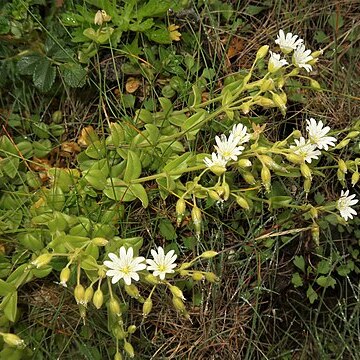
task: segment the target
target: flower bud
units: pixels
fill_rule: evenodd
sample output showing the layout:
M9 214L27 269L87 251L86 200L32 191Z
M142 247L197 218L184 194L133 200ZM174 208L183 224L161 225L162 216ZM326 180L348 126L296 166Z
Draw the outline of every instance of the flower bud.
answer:
M191 215L192 219L195 229L196 235L198 235L199 236L201 232L201 228L202 216L201 211L197 206L195 203L194 205L191 212Z
M152 299L149 296L145 301L143 305L143 312L142 310L143 317L147 317L147 315L149 315L152 309L153 305Z
M252 166L252 164L250 160L248 159L241 159L239 160L238 161L238 165L239 167L244 168Z
M121 308L119 302L113 297L111 297L109 301L109 309L112 314L117 316L121 316Z
M260 90L263 92L265 92L269 90L273 90L274 88L274 80L270 78L271 79L263 79L260 86ZM268 98L263 98L266 99ZM268 100L270 100L269 98Z
M71 273L71 272L70 268L66 266L61 270L60 277L60 282L59 284L65 287L67 287L67 283L70 277Z
M219 279L214 273L210 272L207 272L203 275L205 275L205 279L210 282L213 283L218 282L219 280Z
M285 80L284 77L282 77L278 79L277 82L277 87L280 89L282 89L285 84Z
M180 299L185 300L185 298L182 291L181 290L181 289L176 286L170 285L169 288L172 293L175 297L182 298Z
M248 201L243 197L238 195L237 197L236 195L236 201L239 206L245 210L249 210L250 208Z
M224 191L223 197L222 195L223 200L227 201L229 199L230 195L230 188L227 182L224 181L222 184L222 187Z
M324 51L322 50L319 50L312 52L311 55L313 59L316 59L322 55Z
M221 166L217 165L214 165L210 167L210 171L212 171L216 176L220 176L226 172L226 167Z
M263 164L261 171L261 176L262 182L267 192L270 192L271 188L271 173L268 167L264 165Z
M256 104L263 107L268 108L276 106L273 100L269 99L270 98L262 97L262 96L256 99L255 103Z
M242 104L239 108L245 115L249 113L250 111L250 109L252 102L250 101L247 102Z
M134 356L134 351L133 347L130 343L125 340L124 341L124 348L125 352L129 355L130 358L133 358Z
M84 299L84 304L85 306L91 301L93 297L94 291L92 286L90 286L85 290Z
M74 292L74 296L77 304L82 304L84 303L85 295L85 290L83 286L84 285L79 284L75 286Z
M257 52L255 61L257 61L263 58L267 55L269 50L269 46L267 45L265 45L261 47L260 48Z
M352 174L351 181L352 186L355 186L359 180L359 173L360 172L356 171Z
M154 285L159 284L159 280L157 276L156 278L153 274L147 274L145 277L145 282L146 280L149 284Z
M10 333L1 333L1 335L3 338L4 342L8 345L12 347L16 347L22 349L26 347L24 340L21 339L21 338L14 334Z
M216 256L218 253L215 251L209 250L211 251L206 251L201 254L200 257L206 259L210 259Z
M189 268L190 266L191 268L192 263L190 262L186 262L182 264L179 268L179 270L184 270Z
M177 310L181 312L185 312L186 310L186 308L181 298L177 297L178 296L173 296L172 301L175 308Z
M102 22L107 22L111 20L111 16L107 15L107 13L103 10L98 10L96 14L95 15L94 20L94 24L97 25L101 26L104 23Z
M104 267L103 266L99 268L98 271L98 276L101 278L105 278L106 276L106 271Z
M94 305L96 309L100 309L102 306L104 301L104 297L103 293L101 289L97 289L94 294L92 300Z
M140 297L140 293L136 285L132 284L128 285L125 285L124 288L128 295L136 299L139 299Z
M344 160L340 159L338 162L338 164L339 170L345 174L347 173L347 168L346 164Z
M318 81L311 79L310 80L310 87L315 90L321 90L321 87Z
M217 201L221 201L221 199L218 193L217 192L213 190L209 190L208 193L209 197L214 200Z
M339 168L337 171L337 177L340 183L344 186L345 186L345 176L344 172L342 172Z
M196 271L192 274L192 279L195 281L200 281L204 279L204 275L200 272Z
M123 360L123 359L122 355L118 352L117 351L114 357L114 360Z
M317 247L318 245L319 247L319 237L320 233L319 226L317 224L313 224L312 228L311 229L312 239Z
M242 171L241 174L246 183L251 184L249 185L253 185L257 182L256 181L253 175L248 171Z
M298 138L302 137L301 131L299 130L294 130L292 133L293 138L299 139Z
M137 325L130 325L127 330L128 333L131 334L135 333L136 329L137 329L136 326Z
M310 212L310 214L313 219L317 219L318 217L318 210L314 207L312 206L309 212Z
M91 240L92 244L93 244L97 246L105 246L107 245L109 241L107 239L100 237L96 237Z
M312 182L311 178L309 179L310 178L305 178L304 183L304 190L307 195L310 191Z
M285 116L286 112L286 102L284 102L283 98L278 94L277 93L273 93L272 98L276 106L280 109L281 113Z
M184 199L182 197L178 199L176 205L177 225L179 226L184 216L186 209L186 203Z
M336 149L341 149L348 145L350 141L350 139L348 138L346 138L344 139L333 148Z
M125 339L127 334L125 332L122 326L116 325L112 328L112 331L116 339L121 340Z
M297 154L293 153L290 153L286 154L286 159L290 162L296 164L302 164L304 161L303 157Z
M310 180L312 179L312 175L311 170L307 164L303 163L300 165L300 169L301 173L305 179L310 179Z
M41 255L31 262L31 264L37 268L40 268L45 266L49 264L52 259L53 255L48 253L46 253Z

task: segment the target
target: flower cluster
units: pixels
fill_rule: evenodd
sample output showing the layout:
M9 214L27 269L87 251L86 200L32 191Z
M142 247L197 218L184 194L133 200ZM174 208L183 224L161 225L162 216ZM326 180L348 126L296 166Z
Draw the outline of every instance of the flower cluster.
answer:
M111 261L104 261L104 265L109 269L106 273L107 276L112 277L112 283L115 284L121 279L123 279L126 285L130 285L132 280L139 281L140 278L138 272L146 269L149 271L153 271L153 276L158 277L162 280L165 280L166 274L173 273L176 266L175 261L177 257L173 249L165 254L163 247L158 247L157 251L151 249L151 253L154 259L146 259L143 257L134 257L134 252L132 246L127 249L123 246L119 249L119 256L113 253L109 253L108 255Z
M226 167L227 163L231 160L236 161L238 157L244 149L242 145L249 141L251 136L247 132L247 127L239 123L234 125L228 137L224 134L215 137L216 145L214 146L217 152L213 152L211 158L205 158L204 161L207 167L214 171L216 173L221 173L226 171Z
M308 72L312 70L311 62L316 59L310 54L312 54L311 50L306 50L304 43L303 45L304 40L298 37L298 35L294 35L290 33L285 34L283 30L281 29L275 41L275 43L279 45L280 49L285 55L290 53L294 51L292 59L294 65L299 68L303 68ZM269 71L273 72L277 70L288 63L286 60L280 60L280 54L270 52L271 57L269 63Z
M289 146L294 149L294 153L301 156L306 162L311 163L313 159L318 159L322 152L317 149L329 150L329 146L335 146L336 138L331 136L326 136L330 130L330 127L324 125L321 119L317 124L316 119L310 118L310 120L306 120L307 125L306 128L308 135L308 140L303 137L294 140L296 145Z

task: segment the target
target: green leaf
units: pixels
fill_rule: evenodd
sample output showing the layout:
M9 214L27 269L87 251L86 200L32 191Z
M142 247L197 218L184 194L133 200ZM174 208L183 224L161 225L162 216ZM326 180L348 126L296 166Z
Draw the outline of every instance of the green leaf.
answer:
M0 296L5 296L16 291L16 287L12 284L10 284L6 282L5 281L0 279Z
M18 61L16 66L17 70L20 75L33 75L33 74L35 70L36 66L40 60L44 59L43 57L38 54L33 54L25 56L24 56Z
M117 178L108 178L107 180L107 184L103 190L103 194L109 198L115 201L119 201L126 202L132 201L136 199L136 197L130 189L130 185L125 183L125 182Z
M330 276L321 276L316 279L316 282L318 285L323 287L326 288L330 286L330 287L335 288L336 282L336 280Z
M4 16L0 16L0 34L7 34L10 30L10 23L8 19Z
M314 290L310 284L306 293L307 296L311 304L313 304L318 297L317 293Z
M294 285L295 288L302 286L303 286L303 281L301 277L298 272L297 272L292 275L291 283Z
M169 33L168 29L164 28L160 28L160 29L146 31L145 34L148 38L150 40L155 42L159 44L163 44L164 45L173 43Z
M304 272L305 272L305 261L303 257L304 256L295 256L294 260L293 261L294 265Z
M160 16L166 14L169 8L171 8L173 1L167 0L149 0L146 4L141 7L135 14L135 16L139 19L141 19L145 17L155 17Z
M328 260L321 260L317 265L317 273L320 274L328 274L330 272L331 268L331 262Z
M186 133L188 140L193 140L198 131L200 130L206 117L207 113L205 110L200 110L194 114L185 121L182 127L182 130Z
M98 266L97 262L93 256L89 255L85 255L81 260L80 265L82 269L89 271L94 270L98 270L99 268L99 264Z
M123 179L127 182L131 182L131 180L138 179L141 174L141 162L138 155L134 152L134 151L130 150L127 153L127 158L126 167Z
M15 322L17 313L17 302L18 296L17 291L14 292L9 294L5 296L2 303L0 304L2 305L4 304L3 310L4 314L9 321Z
M86 78L87 72L80 64L74 63L67 63L61 65L60 68L61 73L62 73L65 84L73 88L79 88L84 86L86 82Z
M135 197L139 199L142 203L143 208L147 208L148 204L149 203L147 194L145 188L140 184L131 184L130 186L130 190Z
M42 92L46 92L50 90L55 80L56 74L56 70L49 60L45 58L41 58L38 62L33 73L33 81L35 86Z
M87 182L94 188L97 190L103 190L107 184L107 180L106 176L103 171L94 169L92 169L88 171L84 177Z
M95 141L85 150L85 154L91 158L94 159L102 159L105 157L106 153L106 147L103 141Z
M175 240L177 237L176 231L173 225L169 219L161 219L159 223L159 230L161 235L167 240Z
M0 173L2 172L12 179L18 174L18 170L19 164L20 163L19 158L15 157L6 157L8 158L0 159Z
M329 25L336 31L342 27L343 27L344 23L344 20L342 16L335 12L331 14L328 20Z

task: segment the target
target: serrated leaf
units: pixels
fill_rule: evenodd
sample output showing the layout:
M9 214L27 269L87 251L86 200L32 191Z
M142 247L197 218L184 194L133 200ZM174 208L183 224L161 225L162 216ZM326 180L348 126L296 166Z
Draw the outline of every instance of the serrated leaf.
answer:
M299 287L303 285L303 281L301 277L298 272L297 272L292 275L291 283L294 285L295 288Z
M331 268L331 264L329 260L321 260L317 265L317 273L320 274L328 274L330 272Z
M46 92L50 90L55 80L56 74L56 70L49 60L45 58L41 58L38 62L33 73L33 81L35 86L42 92Z
M316 279L316 282L318 285L327 288L325 287L330 287L335 288L336 282L336 280L330 276L321 276Z
M145 17L153 17L160 16L166 14L169 8L171 8L173 2L169 0L163 0L161 1L157 0L149 0L146 4L141 7L135 14L138 19L141 19Z
M61 64L60 70L62 74L65 83L69 86L73 88L77 88L82 87L85 85L87 72L80 64L74 63L67 63L62 65Z
M311 304L313 304L318 297L317 293L314 290L310 284L306 293L307 296Z
M33 74L38 63L43 57L37 54L32 54L30 55L24 56L18 61L16 65L18 73L21 75L33 75Z
M305 261L303 257L304 256L295 256L294 260L293 261L294 265L304 272L305 272Z

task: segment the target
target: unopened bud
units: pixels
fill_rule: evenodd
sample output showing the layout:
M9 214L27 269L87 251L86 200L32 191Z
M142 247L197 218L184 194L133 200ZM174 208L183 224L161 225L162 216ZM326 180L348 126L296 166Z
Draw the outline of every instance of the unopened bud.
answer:
M313 52L312 51L311 56L314 58L312 59L316 59L322 55L324 51L322 50L318 50Z
M294 130L292 133L293 138L300 139L298 138L302 137L301 131L299 130Z
M192 274L192 279L195 281L200 281L204 279L204 275L200 272L196 271Z
M317 247L318 245L319 247L319 237L320 233L319 226L317 224L313 224L312 228L311 229L312 239Z
M297 154L293 153L290 153L286 154L286 159L290 162L296 164L302 164L304 161L303 157Z
M202 217L201 211L197 206L196 204L195 204L192 209L191 214L192 219L195 229L196 234L199 235L200 235L201 231L201 227Z
M186 203L184 199L182 197L178 199L176 205L177 225L179 226L184 216L186 209Z
M172 293L175 297L182 298L180 299L185 300L185 298L182 291L181 290L181 289L176 286L170 285L169 288Z
M346 138L344 139L333 148L335 149L341 149L348 145L350 141L350 138Z
M52 259L53 255L48 253L41 255L31 262L31 264L37 268L40 268L45 266L49 264Z
M253 175L248 171L244 171L242 172L241 173L241 174L246 183L251 184L249 185L253 185L257 182L256 181Z
M125 339L127 335L125 331L124 330L122 325L116 325L111 329L116 339L121 340Z
M119 302L113 297L111 297L109 301L109 307L110 313L114 314L112 315L120 316L121 314L121 308Z
M248 201L243 197L241 196L236 196L236 201L239 206L245 210L249 210L250 208Z
M219 280L219 279L214 273L210 272L207 272L203 275L205 275L205 279L210 282L213 283L218 282Z
M342 172L339 168L337 171L337 177L340 183L344 186L345 186L345 176L344 172Z
M273 93L272 98L275 104L280 110L283 115L285 115L286 111L286 102L284 102L283 98L278 94L277 93Z
M70 268L66 266L66 267L63 268L60 274L60 282L59 284L65 287L67 287L67 283L70 277L71 273L71 272Z
M84 299L84 304L85 306L91 301L93 297L94 291L92 286L90 286L85 290Z
M102 306L104 301L104 297L103 293L101 289L97 289L94 294L93 297L92 301L96 309L100 309Z
M152 285L154 285L159 284L159 280L158 277L157 277L152 274L147 274L145 277L145 281L146 281Z
M356 171L352 174L351 181L352 186L355 186L359 180L359 173L360 172Z
M106 276L106 271L104 267L103 266L99 268L98 271L98 276L101 278L105 278Z
M307 195L310 191L312 182L311 178L305 178L304 183L304 190Z
M124 341L124 348L125 352L129 355L130 358L133 358L134 356L134 351L133 347L130 343L125 340Z
M259 97L255 102L255 104L266 108L270 108L276 106L275 102L272 100L268 98L264 97Z
M122 355L118 352L117 351L114 357L114 360L123 360L123 359Z
M105 246L107 245L109 241L106 239L101 237L97 237L91 240L92 244L93 244L97 246Z
M184 270L189 268L190 266L191 268L192 263L188 262L186 262L182 264L181 265L179 268L179 270Z
M210 167L210 171L212 171L216 176L220 176L226 172L226 167L221 166L217 165L214 165Z
M311 181L312 177L312 173L311 170L307 164L303 163L300 165L300 169L301 173L305 179L310 179Z
M18 336L14 334L10 333L1 333L1 335L3 338L4 342L8 345L12 347L16 347L22 349L26 347L24 340L23 340Z
M257 61L263 58L267 55L269 50L269 46L267 45L265 45L261 47L260 48L257 52L256 56L256 60L254 61Z
M74 292L74 296L77 304L84 304L85 294L85 290L83 286L84 285L79 284L75 286Z
M148 317L146 316L149 315L152 309L153 305L152 299L149 296L145 301L143 305L143 309L142 313L144 317Z
M176 296L173 296L172 301L175 308L177 310L181 312L185 312L186 310L186 308L183 301L182 300L182 299Z
M319 82L313 79L310 79L310 87L315 90L321 90L321 86L320 86Z
M217 192L213 190L209 190L208 193L208 194L210 197L212 199L216 201L220 201L221 199L221 198L218 193L219 192Z
M338 164L339 170L345 174L347 173L347 168L346 164L344 160L340 159L338 162Z
M132 284L128 285L125 285L124 288L128 295L136 299L140 298L140 293L136 285Z
M264 165L263 164L261 171L261 176L262 182L267 192L270 192L271 188L271 173L268 167Z
M239 108L245 115L249 113L252 102L248 101L250 102L243 103Z
M238 166L242 168L244 168L252 166L252 164L250 160L248 159L240 159L238 162Z
M310 211L309 211L311 216L313 219L317 219L318 217L318 211L315 207L311 207Z
M265 92L269 90L273 90L274 88L274 83L273 79L264 79L261 84L260 89L260 91ZM266 99L268 98L263 98ZM269 98L268 100L270 100Z
M200 257L206 259L210 259L216 256L218 253L215 251L209 250L211 251L206 251L201 254Z
M127 330L128 333L131 334L135 333L136 329L137 329L136 326L137 325L130 325Z
M356 138L360 135L360 131L351 131L346 137L346 139L351 139Z

